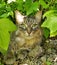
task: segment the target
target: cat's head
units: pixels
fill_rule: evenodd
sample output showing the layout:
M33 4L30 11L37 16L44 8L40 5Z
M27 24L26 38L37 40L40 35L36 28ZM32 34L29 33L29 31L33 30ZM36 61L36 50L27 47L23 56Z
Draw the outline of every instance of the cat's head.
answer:
M25 18L28 18L28 17L21 14L18 10L15 11L16 24L22 24L24 22ZM37 21L38 25L41 22L41 17L42 17L42 11L38 11L32 18L35 18L35 20ZM30 18L30 17L29 17Z
M15 13L16 23L18 26L20 31L21 31L25 34L29 35L33 35L35 33L33 32L37 32L35 31L39 29L39 23L41 22L42 12L42 11L37 12L35 16L31 17L23 16L20 12L16 10Z

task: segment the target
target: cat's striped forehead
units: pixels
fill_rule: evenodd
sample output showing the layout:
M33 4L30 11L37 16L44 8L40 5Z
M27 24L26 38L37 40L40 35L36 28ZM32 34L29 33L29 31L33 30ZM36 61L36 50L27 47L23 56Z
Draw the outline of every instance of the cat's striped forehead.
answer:
M29 24L37 23L36 19L34 18L25 18L24 23Z

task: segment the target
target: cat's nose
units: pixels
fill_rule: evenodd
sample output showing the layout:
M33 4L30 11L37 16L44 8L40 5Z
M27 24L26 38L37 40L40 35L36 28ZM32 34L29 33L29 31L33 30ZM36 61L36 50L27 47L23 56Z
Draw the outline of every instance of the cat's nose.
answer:
M31 31L27 31L30 36Z
M27 32L30 36L31 30L32 29L29 29L28 28Z

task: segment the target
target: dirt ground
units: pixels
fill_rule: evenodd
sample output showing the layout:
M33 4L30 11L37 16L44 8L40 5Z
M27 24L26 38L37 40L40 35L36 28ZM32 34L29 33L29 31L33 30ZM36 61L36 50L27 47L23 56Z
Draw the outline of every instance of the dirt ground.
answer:
M6 64L3 62L3 58L1 58L2 56L0 52L0 60L2 64L3 65L57 65L57 39L49 39L47 40L42 44L40 46L36 45L33 49L29 50L25 50L23 49L20 51L19 52L17 55L15 60L13 61L16 61L12 64L9 63L10 60L6 62L10 64ZM12 58L11 63L13 60Z

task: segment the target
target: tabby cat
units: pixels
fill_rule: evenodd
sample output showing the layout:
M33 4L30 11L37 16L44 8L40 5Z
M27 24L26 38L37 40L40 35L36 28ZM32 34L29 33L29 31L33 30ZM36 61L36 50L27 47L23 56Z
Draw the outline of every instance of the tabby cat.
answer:
M42 11L37 12L36 15L31 17L24 16L19 11L16 10L15 12L16 24L18 29L16 31L12 33L11 37L10 44L9 44L8 52L7 55L4 57L4 60L6 64L13 64L15 61L17 59L15 58L20 50L23 49L23 50L28 50L29 51L30 49L33 49L35 46L40 45L41 42L42 41L42 31L40 27L41 17L42 17ZM11 59L10 61L8 59ZM13 59L13 60L12 59Z

